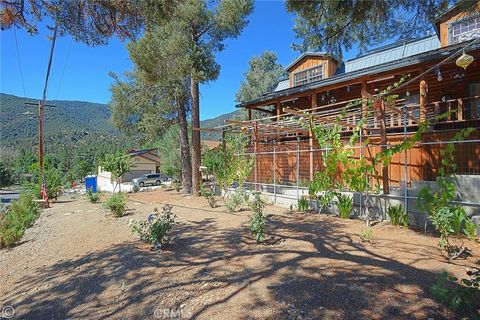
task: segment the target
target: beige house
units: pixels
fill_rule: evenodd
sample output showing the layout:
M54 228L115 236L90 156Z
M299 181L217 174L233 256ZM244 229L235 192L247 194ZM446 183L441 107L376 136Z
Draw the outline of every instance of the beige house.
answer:
M131 150L126 153L131 156L129 162L130 162L131 168L130 172L124 174L121 178L121 182L128 182L145 174L156 173L160 172L160 158L157 153L156 147L151 149ZM101 184L110 185L112 182L111 172L104 171L102 167L98 167L98 181L99 185Z
M160 158L157 153L157 148L151 148L153 149L132 150L127 153L131 156L130 159L131 171L128 173L122 176L122 182L126 182L139 177L145 174L156 173L160 172Z

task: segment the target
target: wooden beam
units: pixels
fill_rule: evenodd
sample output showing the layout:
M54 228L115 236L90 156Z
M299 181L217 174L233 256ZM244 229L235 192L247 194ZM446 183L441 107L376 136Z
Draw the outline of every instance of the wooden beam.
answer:
M252 119L252 110L250 109L248 109L248 121L251 121Z
M222 129L214 128L203 128L193 127L192 129L195 131L203 131L216 132L223 131Z
M323 116L321 117L317 115L304 112L298 110L294 110L289 108L285 108L285 111L290 114L308 117L312 117L321 121L325 123L334 124L340 124L347 127L348 128L354 128L356 125L343 121L339 121L335 119L333 120L328 116Z
M403 112L400 110L396 108L389 103L385 103L384 105L385 109L389 109L388 110L393 112L397 114L402 117L403 117ZM407 112L407 117L408 119L417 123L418 123L418 119L417 119L411 115L411 114Z
M277 130L285 132L297 133L302 130L296 129L292 129L277 125L273 124L267 124L259 123L255 121L251 121L231 120L229 119L224 121L227 123L230 123L235 124L244 125L246 126L251 125L259 127L268 128L273 130Z
M253 107L248 109L250 110L252 109L267 113L271 114L275 114L275 111L265 109L258 107Z

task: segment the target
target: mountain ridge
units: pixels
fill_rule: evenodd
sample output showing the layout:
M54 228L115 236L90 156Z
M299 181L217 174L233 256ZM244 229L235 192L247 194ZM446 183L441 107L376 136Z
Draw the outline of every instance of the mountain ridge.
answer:
M45 118L45 138L56 139L60 137L70 135L74 137L89 134L93 134L103 136L119 135L118 131L110 125L109 121L110 115L110 111L107 104L98 103L78 100L48 100L47 104L57 106L55 107L46 107L44 112ZM26 106L25 102L34 102L38 101L37 99L20 97L15 95L0 92L0 146L5 147L11 147L19 143L28 143L36 140L37 132L37 119L36 121L37 108L33 106ZM240 109L212 118L201 121L201 127L206 128L210 128L225 124L223 120L230 119L238 119L242 118L242 113ZM202 132L202 139L219 140L221 136L217 133L213 134L206 132Z

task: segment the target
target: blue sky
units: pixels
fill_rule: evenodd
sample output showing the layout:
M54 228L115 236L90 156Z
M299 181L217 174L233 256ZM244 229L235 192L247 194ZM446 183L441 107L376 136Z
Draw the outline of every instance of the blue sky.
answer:
M283 1L256 1L254 13L249 17L249 23L239 38L226 41L226 50L217 54L217 61L221 66L221 73L217 80L201 86L201 120L207 119L235 110L235 94L238 89L244 73L248 68L248 60L268 49L278 54L279 63L286 66L300 54L289 47L296 40L293 32L294 16L286 12ZM113 37L107 46L89 47L81 43L75 42L68 36L57 38L47 99L77 100L104 103L108 103L110 96L109 86L113 80L107 75L109 71L120 73L133 67L124 43ZM46 37L51 33L43 27L38 35L30 36L23 30L16 30L21 64L27 97L39 98L42 94L50 43ZM1 31L1 73L0 92L24 96L18 63L14 29ZM356 55L356 50L345 53L345 59ZM65 73L62 81L62 72L65 67Z

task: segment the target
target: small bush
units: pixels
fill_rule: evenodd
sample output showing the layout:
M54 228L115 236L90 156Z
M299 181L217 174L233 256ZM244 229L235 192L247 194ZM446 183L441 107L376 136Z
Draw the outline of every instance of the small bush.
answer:
M181 190L181 186L182 186L180 182L178 180L174 180L172 183L173 188L178 192L182 191Z
M86 195L88 199L91 203L97 203L101 200L100 199L99 193L95 192L94 194L91 189L87 189Z
M366 228L362 230L360 234L360 237L363 242L370 242L372 240L373 236L373 229L369 228Z
M108 198L104 205L105 208L111 211L112 214L116 217L121 217L125 214L126 208L127 197L123 194L121 193L117 193L112 195L112 196Z
M244 193L238 190L235 191L230 193L226 201L225 205L229 212L234 212L238 211L241 206L244 202L245 198Z
M250 207L254 213L252 214L249 225L249 229L251 233L254 237L257 242L263 241L265 232L265 228L267 220L267 217L262 213L266 205L265 201L261 197L261 192L252 192L253 199L250 203Z
M215 208L219 205L217 205L217 201L215 197L215 195L212 189L206 189L202 187L201 190L201 195L205 197L207 200L211 208Z
M454 277L451 277L445 272L440 275L435 283L431 288L431 293L435 299L447 305L455 311L461 311L465 314L472 315L472 319L478 317L477 309L480 305L480 270L467 272L467 278L461 279L459 284L457 283L458 279Z
M338 194L337 197L338 202L337 203L337 207L339 211L340 217L343 219L349 219L351 213L353 209L353 197L347 196L349 195Z
M408 216L403 207L401 203L397 205L389 206L387 210L387 214L389 217L392 225L401 225L405 227L408 227L409 223L408 218Z
M319 202L320 206L319 211L320 212L324 211L328 206L332 204L335 197L335 192L331 191L325 191L323 194L318 197Z
M309 200L302 196L298 201L298 210L304 212L308 212L309 210Z
M161 244L162 245L172 240L168 237L176 223L175 218L177 217L171 212L173 207L173 206L166 204L162 210L162 215L158 216L158 210L156 207L153 212L154 213L149 214L146 221L139 222L135 221L131 221L131 227L132 233L139 235L141 240L145 241L153 245L157 248L161 248Z
M30 194L21 194L18 200L13 201L8 209L4 213L0 213L0 247L5 247L10 246L21 239L26 229L32 225L39 215L39 209L36 203L33 202L33 196Z

